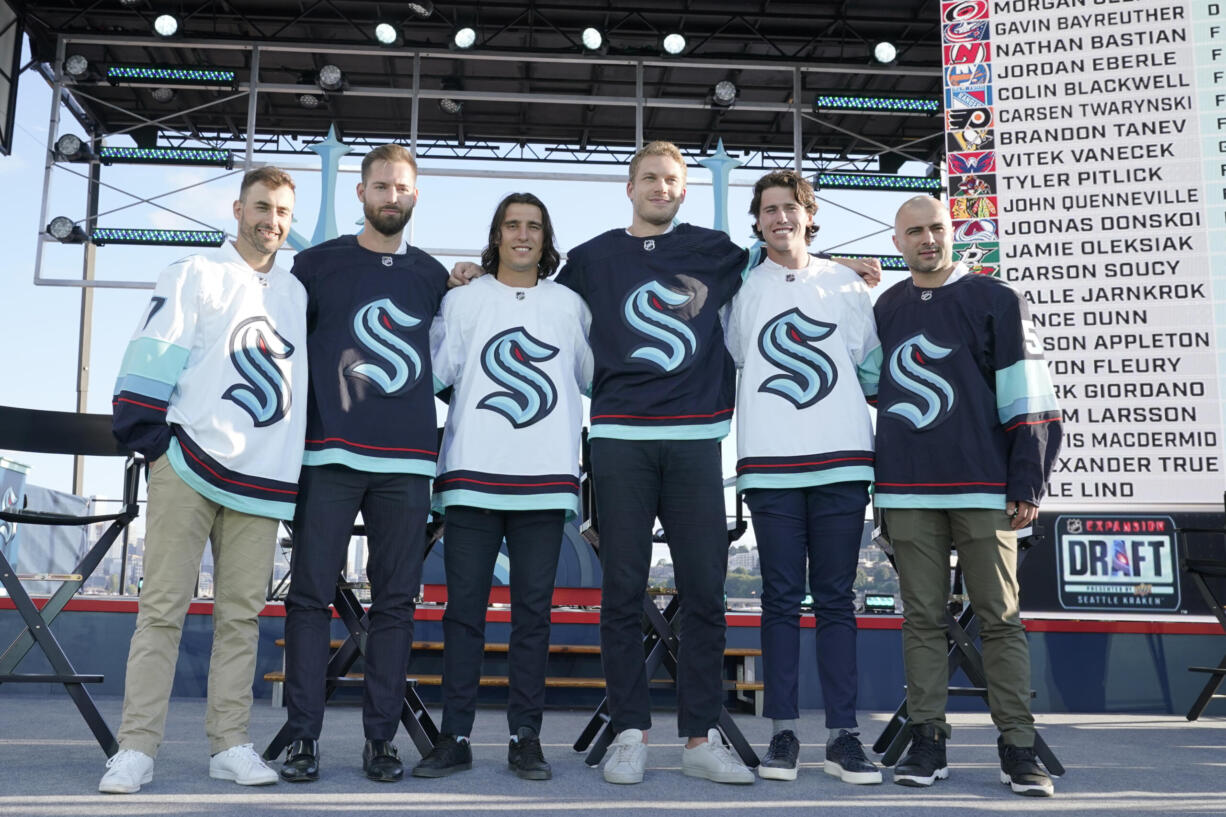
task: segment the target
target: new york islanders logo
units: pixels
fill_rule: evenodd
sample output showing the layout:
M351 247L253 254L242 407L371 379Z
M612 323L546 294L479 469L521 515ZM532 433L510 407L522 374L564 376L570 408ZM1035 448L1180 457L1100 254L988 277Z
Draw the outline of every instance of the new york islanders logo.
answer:
M640 345L630 352L629 358L648 362L664 373L674 372L691 359L696 352L697 340L688 325L668 312L688 303L694 298L692 294L674 292L656 281L648 281L631 292L623 304L623 317L630 328L638 334L657 343Z
M944 359L954 352L955 348L941 346L920 333L902 342L890 355L887 368L890 377L898 387L912 396L913 400L898 400L883 408L885 412L901 419L917 431L933 427L949 417L956 403L956 393L951 384L929 368L929 362Z
M479 400L478 407L500 413L517 429L532 425L547 416L557 405L557 390L551 379L534 364L547 361L557 356L559 349L535 338L522 327L516 327L494 335L483 348L480 360L485 375L506 390L494 392Z
M232 401L249 415L257 428L274 424L286 416L290 405L290 393L282 369L276 361L290 358L295 348L279 334L265 317L253 317L242 322L234 330L230 339L230 358L236 369L246 382L230 386L223 395L223 399Z
M758 348L764 358L787 373L766 378L757 391L775 394L791 402L800 410L815 404L831 393L837 381L837 369L832 359L823 352L810 344L830 336L837 329L836 325L810 319L795 307L771 319L764 327L758 337Z
M381 298L364 305L357 310L352 320L352 329L355 337L366 351L382 362L364 361L350 365L345 370L345 374L368 382L376 386L387 396L399 394L417 382L422 372L421 355L405 340L396 334L393 328L410 329L419 325L421 321L398 307L388 298Z

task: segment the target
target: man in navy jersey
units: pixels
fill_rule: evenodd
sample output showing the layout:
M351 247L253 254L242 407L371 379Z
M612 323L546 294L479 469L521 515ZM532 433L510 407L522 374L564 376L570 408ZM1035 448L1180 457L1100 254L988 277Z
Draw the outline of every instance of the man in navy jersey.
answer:
M999 735L1000 780L1021 795L1051 796L1053 783L1036 761L1034 720L1030 710L1029 649L1020 617L1017 565L1017 531L1032 525L1061 441L1061 415L1024 296L997 278L973 274L952 256L952 224L945 204L923 195L905 202L896 215L894 241L909 266L911 278L895 285L878 300L875 311L884 360L878 397L875 507L881 508L894 552L905 610L903 641L909 715L915 726L909 752L894 768L895 783L926 787L948 776L945 743L951 731L945 715L948 678L946 619L951 545L956 547L965 585L980 622L989 707Z
M437 441L429 330L446 288L447 273L438 262L405 242L402 234L417 198L415 157L400 145L385 145L366 154L357 191L365 216L362 232L328 241L298 254L292 271L306 287L310 381L305 452L294 529L291 582L286 601L286 701L291 740L280 776L293 783L316 780L319 774L318 740L323 720L331 615L330 604L348 549L352 527L360 510L366 527L369 551L367 566L372 595L363 692L364 770L369 779L388 783L402 778L403 767L393 742L403 705L407 665L413 637L414 600L419 590L429 501L429 481L434 476Z

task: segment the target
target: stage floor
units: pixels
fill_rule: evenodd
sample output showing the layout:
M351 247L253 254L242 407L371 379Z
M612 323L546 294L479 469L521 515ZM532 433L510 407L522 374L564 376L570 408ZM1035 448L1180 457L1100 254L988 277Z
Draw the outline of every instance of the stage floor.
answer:
M506 724L502 710L480 709L474 734L474 770L438 780L407 779L397 784L376 784L362 777L360 708L353 706L330 706L321 743L322 780L314 784L247 788L208 778L203 700L174 699L153 782L134 796L101 795L95 790L106 760L67 695L7 695L0 689L0 814L28 817L139 815L221 817L379 815L610 815L773 815L818 814L893 817L1033 813L1072 815L1226 815L1226 719L1209 717L1193 724L1178 716L1054 714L1040 718L1044 735L1068 770L1052 799L1017 797L998 782L994 730L986 714L953 714L954 736L949 748L951 778L923 791L890 784L861 787L844 784L822 772L820 747L809 744L825 734L820 712L802 713L802 772L796 783L757 780L752 786L726 786L682 777L673 712L657 710L647 777L639 786L610 786L570 748L589 713L551 710L546 713L542 738L555 778L546 782L520 781L505 768ZM284 712L259 701L253 711L252 732L259 751L282 724ZM769 740L769 721L739 714L737 721L760 754ZM860 713L865 743L870 744L885 724L887 713ZM100 708L113 729L119 726L120 699L100 697ZM402 730L397 742L410 767L417 754Z

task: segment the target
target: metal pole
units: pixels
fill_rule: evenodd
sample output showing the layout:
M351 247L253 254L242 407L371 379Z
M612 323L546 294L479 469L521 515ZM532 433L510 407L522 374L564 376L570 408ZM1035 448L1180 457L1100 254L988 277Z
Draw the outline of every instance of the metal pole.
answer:
M66 45L63 37L57 38L56 59L50 106L45 159L44 178L39 220L37 226L40 231L45 230L49 220L48 215L53 171L55 162L53 149L59 134L58 132L62 94L62 68L66 52ZM46 236L40 235L36 248L34 271L34 284L39 285Z
M419 109L420 77L421 54L415 54L413 61L412 94L411 101L410 138L410 150L416 157L417 147Z
M80 329L78 341L78 362L76 382L76 412L81 415L88 412L89 371L91 359L92 321L94 289L86 284L81 293ZM87 197L87 216L85 222L85 232L91 233L98 217L101 163L91 161ZM91 242L86 242L84 246L82 279L88 283L95 279L96 246ZM84 494L84 456L76 455L73 462L73 493L79 496ZM91 149L96 154L101 142L97 134L91 137Z
M794 169L799 174L803 174L803 123L802 90L803 83L802 73L799 68L793 68L793 131Z
M643 81L644 67L642 61L636 63L635 77L636 97L635 103L636 115L636 151L642 149L644 142L644 98Z
M260 58L260 47L255 45L252 49L247 114L247 130L246 149L244 163L244 169L248 171L252 169L254 148L254 135L256 130L257 108L257 100L259 84Z

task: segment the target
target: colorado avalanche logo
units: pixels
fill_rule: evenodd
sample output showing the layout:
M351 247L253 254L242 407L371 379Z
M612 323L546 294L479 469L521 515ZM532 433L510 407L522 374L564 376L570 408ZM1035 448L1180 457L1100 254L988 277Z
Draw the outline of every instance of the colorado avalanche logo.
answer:
M899 387L917 398L914 402L900 400L889 405L884 411L901 419L917 430L927 429L948 418L956 404L956 395L952 385L927 367L928 362L947 358L956 349L938 345L921 333L902 342L889 357L888 374Z
M366 361L347 366L345 373L377 385L387 396L397 394L416 383L422 372L421 357L411 345L393 332L393 325L403 329L410 329L420 324L420 320L400 309L389 298L382 298L360 307L354 315L352 326L355 337L366 350L381 359L385 365Z
M808 343L829 337L836 330L836 325L812 320L796 309L791 309L770 320L761 331L758 340L759 351L767 360L788 373L767 378L759 387L758 391L776 394L791 402L800 410L815 404L831 393L837 381L837 370L831 358Z
M693 295L675 292L654 281L648 281L630 293L623 306L623 315L628 325L637 333L661 344L663 348L653 345L642 345L631 351L629 358L647 361L666 373L674 372L696 353L697 340L686 323L666 313L693 300Z
M254 317L244 321L235 328L230 339L230 357L235 367L247 383L232 385L222 397L233 402L250 415L257 428L274 424L286 416L290 405L290 394L283 372L275 361L289 358L294 351L293 345L280 336L265 317Z
M534 365L555 358L559 349L532 337L523 327L516 327L494 335L482 350L481 363L483 370L488 377L506 390L493 392L479 401L478 408L492 410L506 417L516 429L531 425L544 418L556 407L557 391L550 378Z

